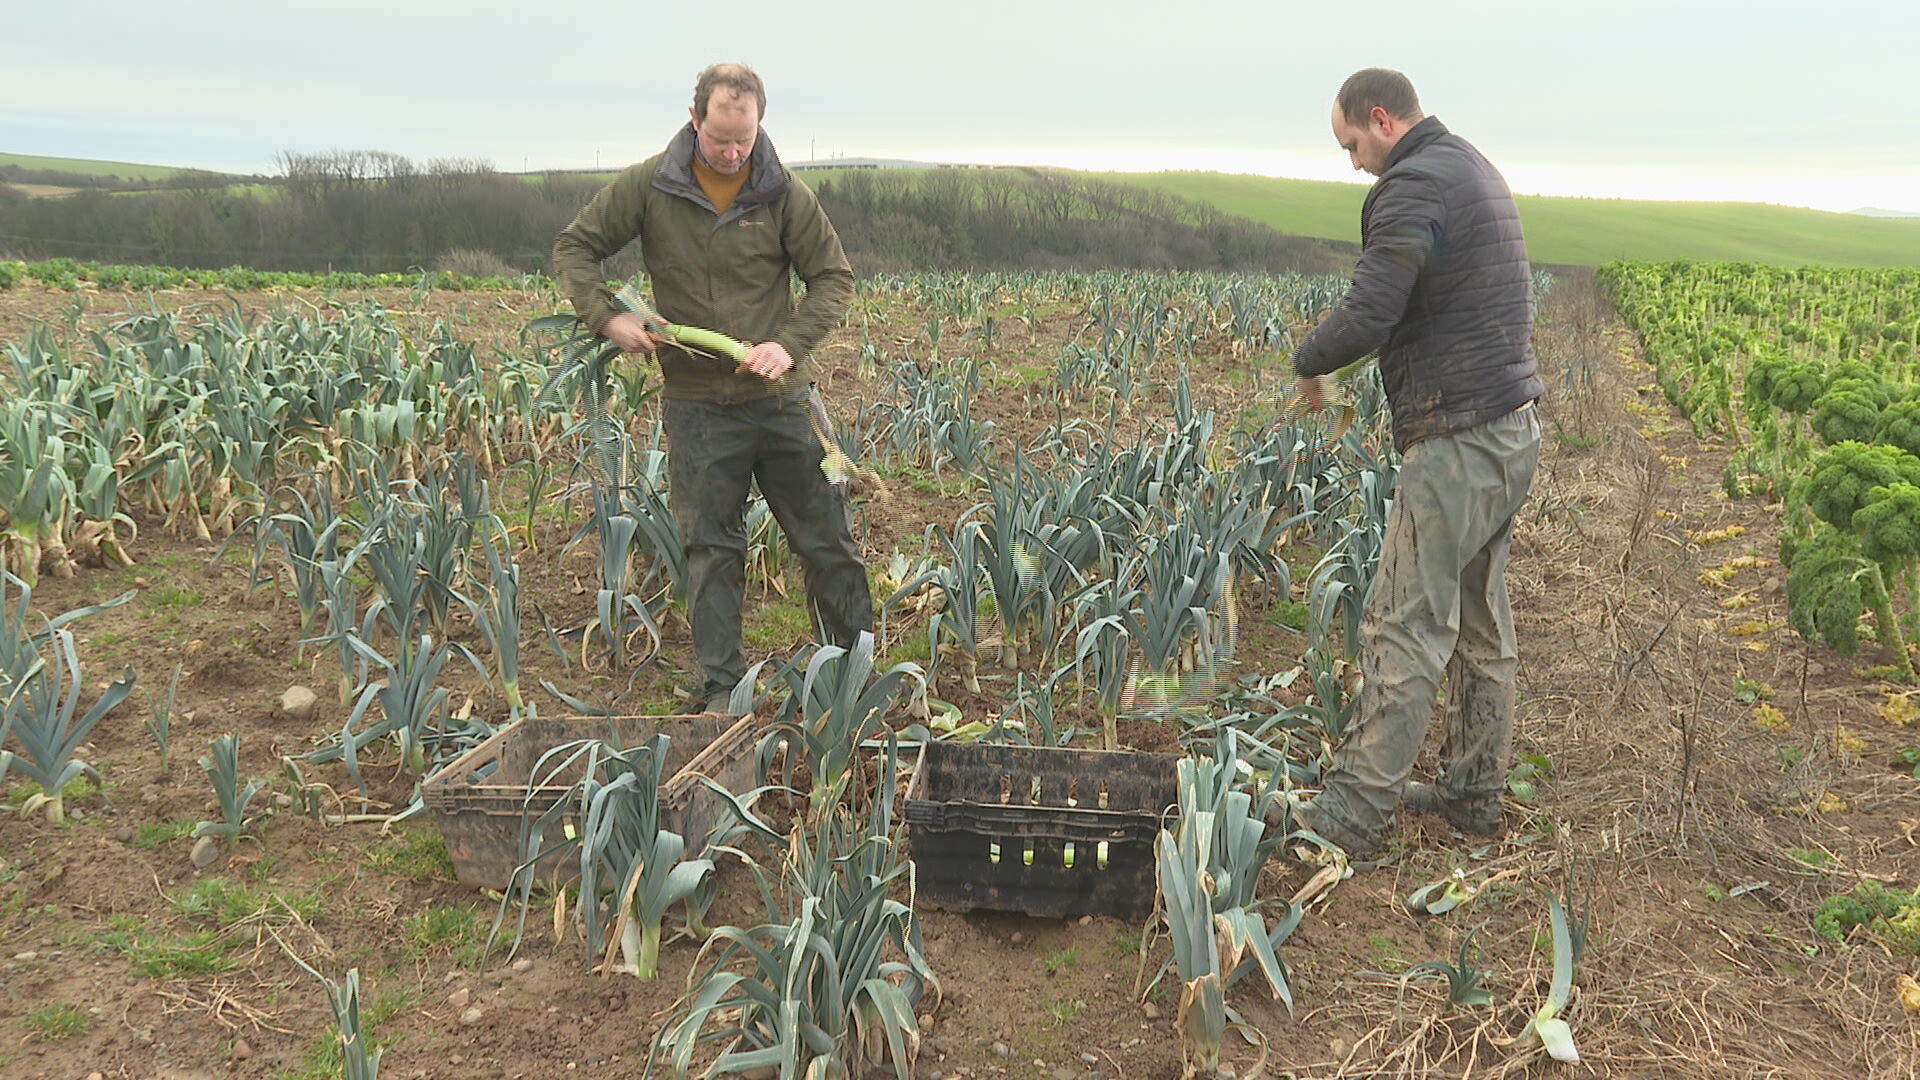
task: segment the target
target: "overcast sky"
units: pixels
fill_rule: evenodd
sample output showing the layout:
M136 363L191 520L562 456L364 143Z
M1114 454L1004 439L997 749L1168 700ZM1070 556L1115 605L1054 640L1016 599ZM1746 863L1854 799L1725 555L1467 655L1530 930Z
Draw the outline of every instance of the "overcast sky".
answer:
M298 6L233 0L9 5L0 68L0 151L271 173L279 150L378 149L416 157L484 157L503 169L623 165L656 152L685 117L695 73L713 59L754 64L770 88L764 128L788 161L842 154L1128 169L1197 169L1355 180L1328 129L1329 102L1342 79L1360 66L1394 66L1412 77L1426 110L1478 145L1522 192L1653 198L1721 198L1847 209L1870 205L1920 211L1920 135L1909 112L1920 84L1920 5L1908 0L1802 2L1677 0L1292 3L976 0L946 4L844 0L672 4L415 0L334 0Z

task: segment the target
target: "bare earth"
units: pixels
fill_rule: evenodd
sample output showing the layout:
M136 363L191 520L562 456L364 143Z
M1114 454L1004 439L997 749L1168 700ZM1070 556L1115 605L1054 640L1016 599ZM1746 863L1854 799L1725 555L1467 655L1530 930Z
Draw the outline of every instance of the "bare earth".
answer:
M1231 1001L1269 1040L1268 1076L1912 1077L1920 1074L1920 1020L1901 1011L1895 978L1920 964L1866 941L1842 947L1815 938L1810 919L1818 903L1871 877L1915 886L1920 784L1888 763L1920 737L1877 716L1890 688L1855 677L1853 662L1801 642L1787 626L1773 516L1760 500L1730 501L1719 491L1725 448L1698 440L1661 398L1612 312L1580 281L1550 294L1537 338L1551 391L1541 480L1516 533L1510 580L1524 654L1518 748L1552 762L1533 804L1509 803L1507 836L1488 844L1451 834L1437 818L1409 818L1393 865L1348 879L1313 909L1285 951L1296 1001L1292 1014L1246 982ZM286 957L282 943L332 975L358 967L391 1077L640 1077L651 1039L682 986L696 946L670 941L655 982L591 975L579 943L558 944L538 911L519 951L527 971L419 945L405 920L430 907L472 908L484 932L498 905L453 881L435 850L434 824L324 826L290 811L274 815L223 865L196 872L185 836L153 828L212 816L212 790L194 762L215 735L241 733L243 776L279 777L279 756L307 749L344 721L327 662L298 647L298 610L272 587L248 591L245 560L142 521L134 567L43 579L34 604L49 615L136 589L134 602L76 624L90 683L131 666L154 693L182 665L171 773L160 771L140 690L98 728L86 753L108 779L67 828L0 815L0 1074L10 1078L312 1076L330 1017L320 987ZM1138 1000L1140 926L928 911L929 958L945 988L915 1076L1172 1078L1181 1070L1172 999ZM268 907L227 927L238 968L215 976L147 978L105 942L128 927L206 929L172 902L210 877L268 892L319 896L305 919ZM1569 1014L1584 1062L1564 1067L1505 1041L1519 1032L1546 990L1546 897L1571 873L1593 882L1593 926ZM977 406L1010 437L1029 436L1053 418L1023 405L1022 386L1047 381L1060 342L1079 329L1077 312L1060 311L1036 330L1006 333ZM592 552L565 550L579 508L537 524L538 550L520 553L526 595L564 626L591 609ZM418 328L443 318L465 337L510 348L536 296L393 293L378 298ZM668 706L675 675L663 663L635 679L565 667L529 633L524 679L642 711ZM144 295L74 295L21 287L0 293L0 342L20 340L34 319L95 329L150 304ZM972 500L896 482L893 502L864 512L861 533L874 559L915 543L929 523L948 525ZM1454 958L1463 935L1484 923L1477 937L1495 1007L1450 1015L1434 982L1387 978L1418 961ZM1436 919L1408 914L1405 895L1461 866L1476 877L1516 872L1466 908ZM1291 668L1305 643L1256 603L1239 661L1253 672ZM1193 360L1195 391L1229 423L1251 396L1225 352ZM840 406L882 391L850 374L859 331L843 329L823 356ZM87 1013L87 1030L52 1040L28 1030L29 1011L64 1002ZM754 917L755 891L745 869L729 865L715 922ZM413 782L389 759L369 771L379 809L404 805ZM455 704L504 715L498 692L450 665ZM1735 679L1769 692L1789 730L1761 730ZM278 713L280 693L296 683L320 693L317 715L299 722ZM228 303L225 293L173 293L151 300L167 308ZM991 681L985 699L941 686L973 718L998 705ZM1135 725L1124 733L1138 747L1171 748L1172 734ZM1308 870L1274 866L1268 892L1291 894ZM902 307L887 322L908 342L927 317ZM1716 579L1703 573L1749 551L1766 562ZM692 666L685 636L668 643L671 665ZM265 309L292 298L250 293L238 302ZM350 793L344 774L318 769L316 778ZM504 476L498 499L523 498Z

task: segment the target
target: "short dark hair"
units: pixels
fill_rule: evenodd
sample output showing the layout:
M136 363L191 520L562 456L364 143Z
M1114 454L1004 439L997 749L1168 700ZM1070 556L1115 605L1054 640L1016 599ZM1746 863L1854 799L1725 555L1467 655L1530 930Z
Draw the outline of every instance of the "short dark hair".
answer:
M1373 107L1383 107L1394 117L1404 120L1418 119L1422 112L1411 81L1401 72L1383 68L1367 68L1350 75L1340 89L1336 101L1348 123L1356 126L1364 124Z
M762 80L749 66L735 63L717 63L707 67L698 76L694 93L693 107L696 117L705 122L710 98L716 88L724 88L742 95L752 95L756 102L759 116L764 117L766 106L766 97Z

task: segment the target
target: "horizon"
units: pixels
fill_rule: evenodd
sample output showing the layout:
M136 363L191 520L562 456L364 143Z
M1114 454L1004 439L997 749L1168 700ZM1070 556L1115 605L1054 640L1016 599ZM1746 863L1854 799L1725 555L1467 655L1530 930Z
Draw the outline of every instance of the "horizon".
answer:
M1594 200L1698 203L1740 203L1845 214L1875 211L1920 218L1920 188L1902 181L1890 183L1873 178L1847 178L1856 182L1840 183L1831 178L1791 181L1783 185L1778 178L1677 173L1671 170L1624 169L1577 169L1522 164L1502 171L1515 195ZM1370 187L1373 179L1354 176L1341 161L1329 167L1307 156L1276 151L1200 152L1210 165L1176 164L1166 160L1171 151L1086 148L1078 150L968 153L936 149L919 155L832 151L831 156L803 157L781 150L781 159L790 166L829 167L836 160L887 160L929 165L1060 168L1097 174L1210 173ZM51 154L0 147L0 152L17 156L210 171L237 176L271 178L280 174L274 163L189 163L74 154ZM526 164L519 168L475 154L431 155L484 160L503 173L615 171L632 162L603 161L585 165ZM337 147L328 149L386 150L422 164L431 159L377 147Z

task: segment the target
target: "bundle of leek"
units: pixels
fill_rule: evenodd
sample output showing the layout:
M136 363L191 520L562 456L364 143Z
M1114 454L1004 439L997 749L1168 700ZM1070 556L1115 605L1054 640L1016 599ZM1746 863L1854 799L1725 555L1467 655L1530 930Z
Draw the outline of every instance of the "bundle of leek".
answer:
M619 430L607 414L607 364L620 354L620 348L604 337L586 330L576 316L551 316L533 321L532 330L560 330L571 335L562 346L561 362L540 393L541 400L548 401L567 383L578 381L596 446L608 479L619 486L625 480ZM718 331L668 322L629 284L614 294L615 303L624 311L639 317L649 331L697 355L724 357L744 366L749 346ZM823 451L822 472L833 485L843 488L850 497L886 498L889 490L876 473L855 463L834 438L830 419L818 388L807 387L809 420Z
M1295 392L1281 411L1281 419L1290 422L1299 422L1319 411L1310 400L1307 384L1309 378L1318 378L1324 388L1320 392L1331 399L1337 388L1340 398L1331 401L1327 408L1332 414L1331 422L1323 437L1321 449L1336 447L1346 433L1354 427L1358 419L1358 412L1351 388L1343 381L1351 369L1335 377L1304 377L1296 381Z

